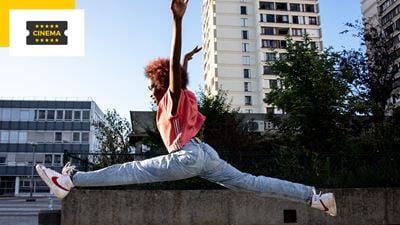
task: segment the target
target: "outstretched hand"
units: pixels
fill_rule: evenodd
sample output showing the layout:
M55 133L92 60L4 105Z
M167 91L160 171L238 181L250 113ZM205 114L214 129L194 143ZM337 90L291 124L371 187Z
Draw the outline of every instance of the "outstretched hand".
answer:
M171 10L173 14L174 18L179 18L180 20L183 16L186 10L189 0L172 0L171 3Z
M187 72L188 61L192 59L192 57L202 49L202 47L200 47L196 46L194 49L189 52L185 54L183 62L183 67Z
M194 55L199 52L202 48L203 47L196 46L193 50L187 53L186 54L184 59L188 61L192 59L193 55Z

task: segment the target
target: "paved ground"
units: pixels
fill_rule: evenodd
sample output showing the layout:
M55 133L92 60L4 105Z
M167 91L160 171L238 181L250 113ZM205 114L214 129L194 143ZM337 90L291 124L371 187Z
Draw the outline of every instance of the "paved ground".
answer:
M53 196L51 200L48 199L48 197L37 197L35 202L27 202L25 197L0 197L0 225L38 225L38 215L39 211L44 210L49 210L49 203L52 202L52 208L56 210L61 208L61 202Z

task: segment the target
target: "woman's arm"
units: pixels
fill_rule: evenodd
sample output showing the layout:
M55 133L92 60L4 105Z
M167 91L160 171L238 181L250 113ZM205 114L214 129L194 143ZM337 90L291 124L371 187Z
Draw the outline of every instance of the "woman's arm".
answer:
M173 16L173 26L172 41L170 61L169 76L169 91L171 92L173 105L172 106L172 116L176 113L179 100L180 93L182 85L181 84L181 69L180 60L181 56L182 34L182 20L189 0L172 0L171 5L171 9Z

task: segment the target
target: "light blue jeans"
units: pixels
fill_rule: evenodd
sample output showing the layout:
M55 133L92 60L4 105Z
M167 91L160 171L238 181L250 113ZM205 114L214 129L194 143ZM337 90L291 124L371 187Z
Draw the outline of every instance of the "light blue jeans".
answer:
M192 139L179 151L165 155L141 161L134 161L121 164L116 164L96 171L86 172L77 172L73 177L73 184L78 187L123 185L132 184L157 182L177 180L198 176L226 187L234 190L252 192L262 196L276 197L309 204L315 188L300 184L263 176L254 176L250 174L241 172L220 158L215 150L207 144Z

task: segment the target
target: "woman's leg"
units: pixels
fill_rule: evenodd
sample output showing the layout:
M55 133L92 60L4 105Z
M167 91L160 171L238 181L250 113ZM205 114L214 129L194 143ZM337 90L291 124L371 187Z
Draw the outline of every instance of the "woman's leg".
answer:
M221 185L234 190L252 192L262 196L266 196L277 197L299 202L310 204L314 193L314 188L312 187L279 179L262 176L256 176L246 173L241 172L220 158L213 148L204 143L205 144L201 144L206 153L204 170L200 176L206 179L215 182Z
M77 172L73 177L73 184L76 186L108 186L132 184L168 181L183 179L192 177L197 175L201 170L200 168L202 163L197 160L200 158L198 149L192 149L192 144L188 143L182 150L170 154L149 159L141 161L134 161L110 166L96 171L86 172Z

